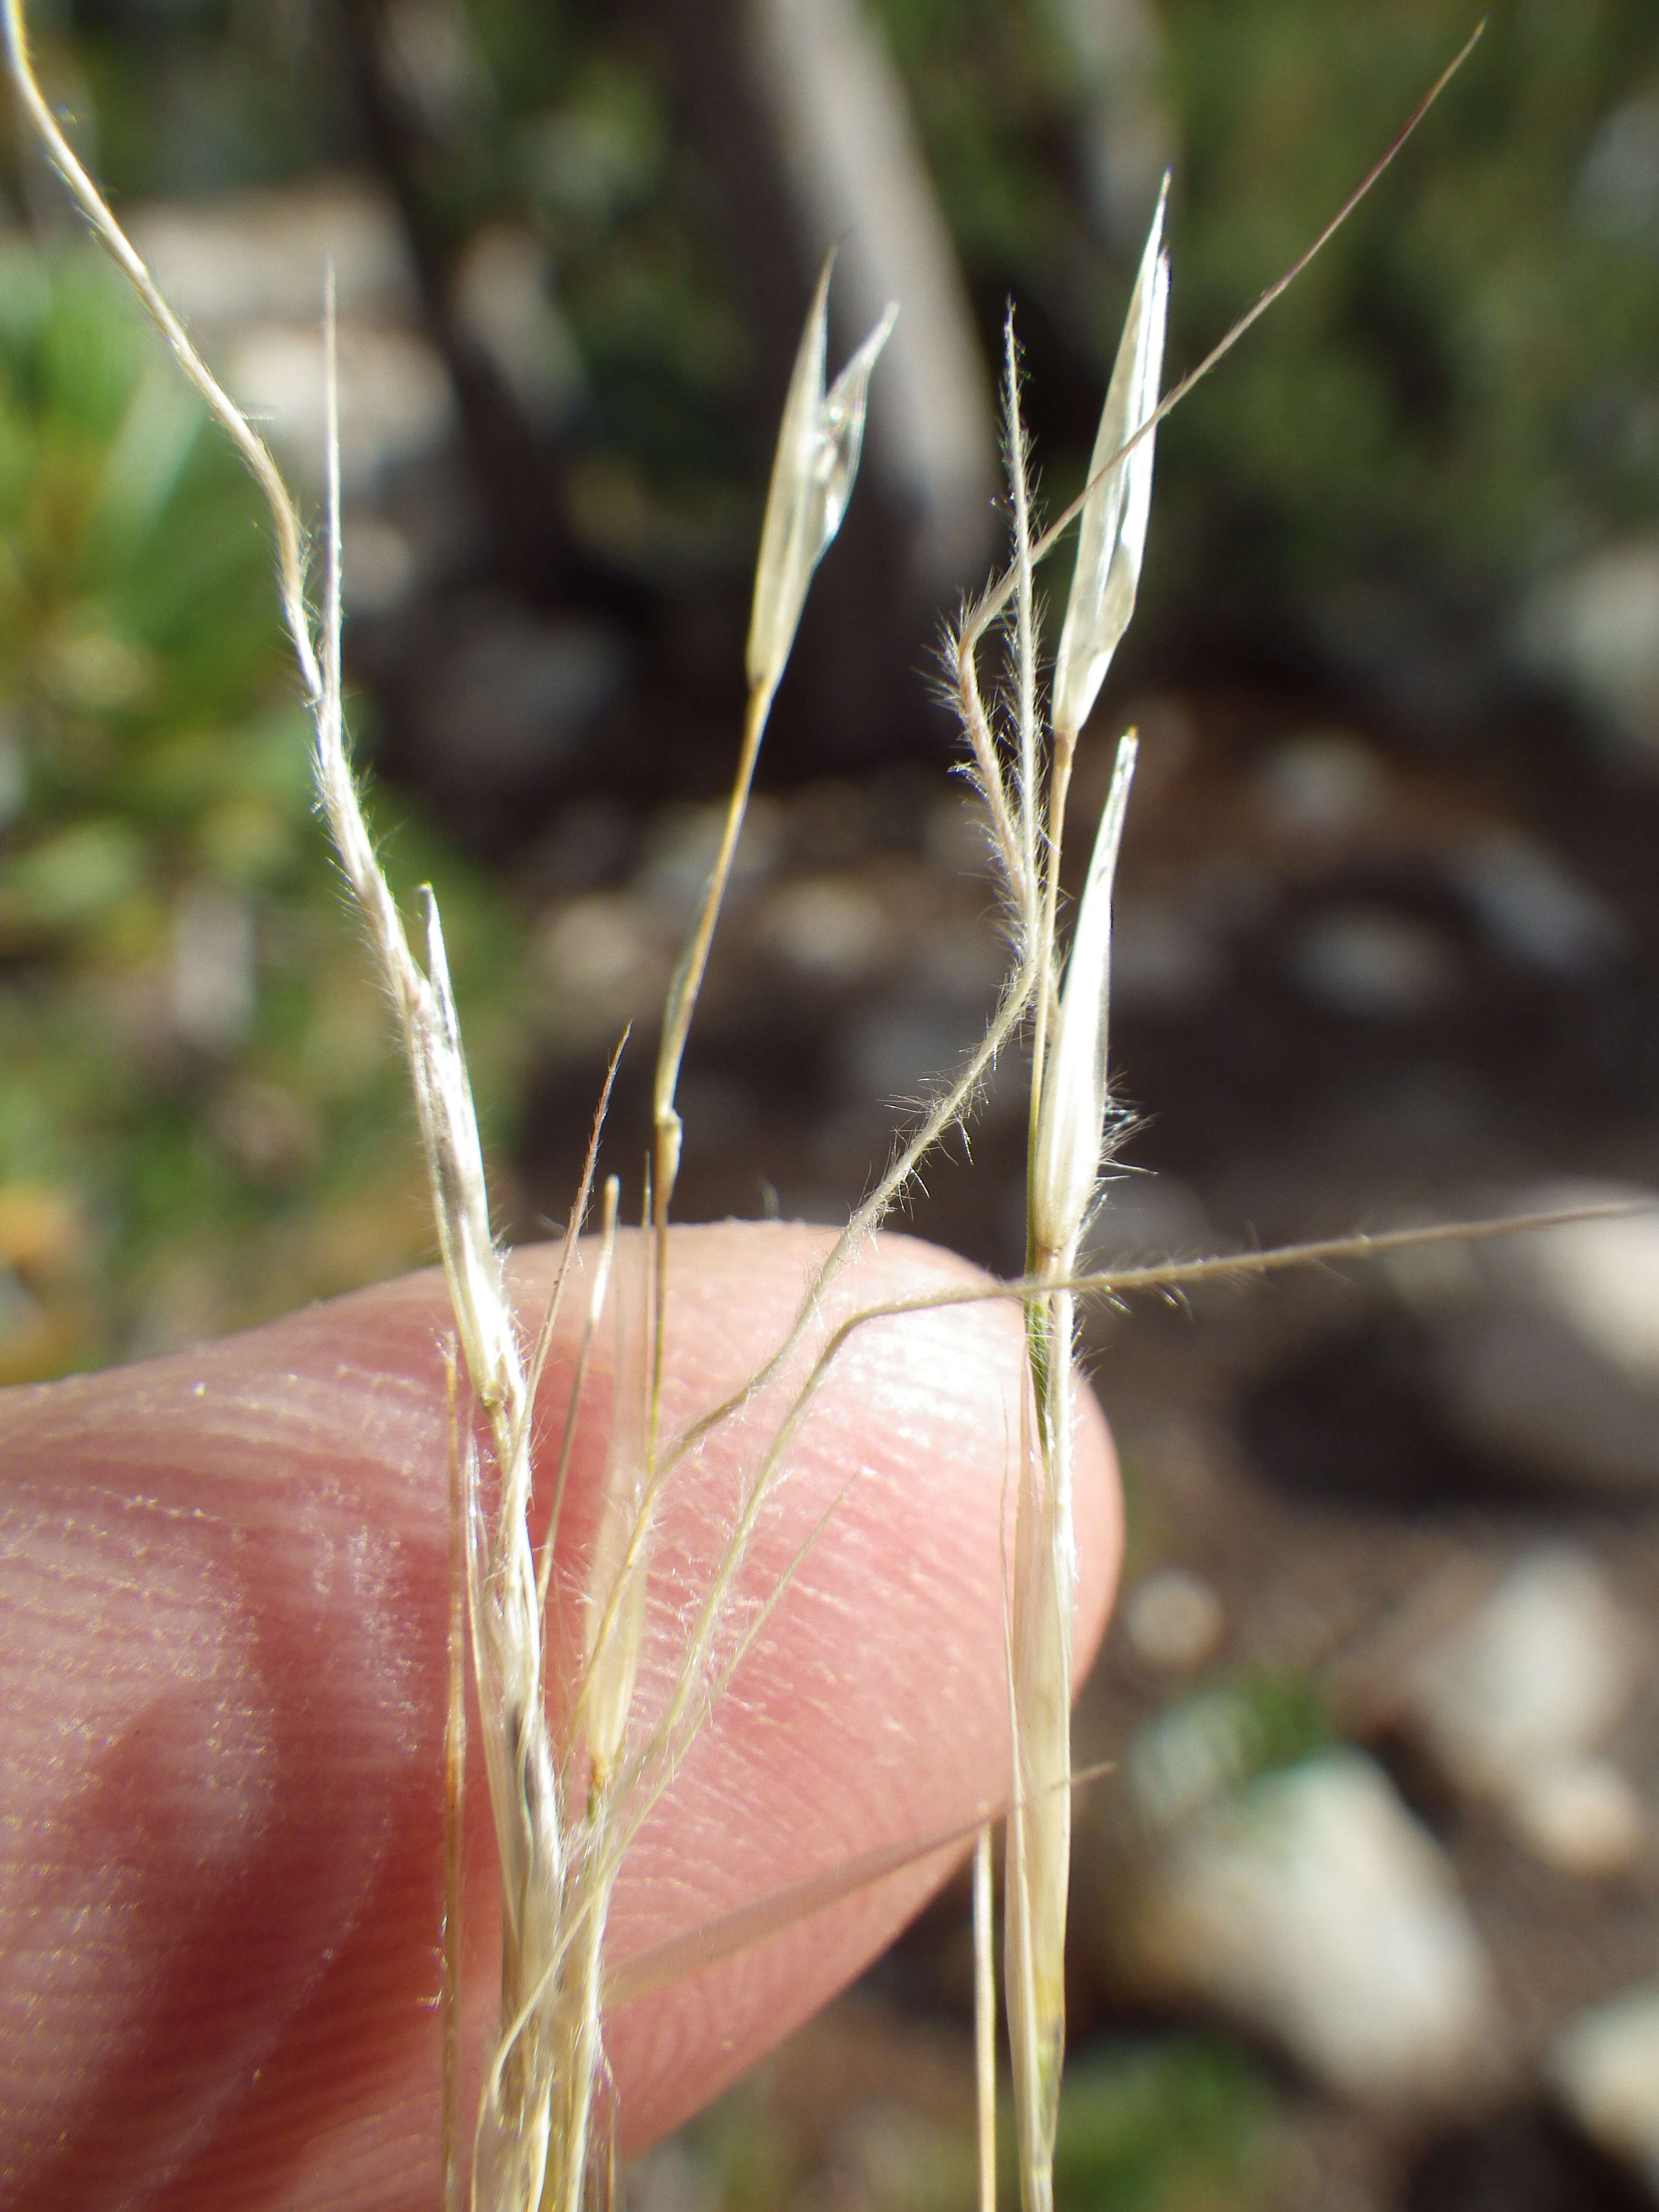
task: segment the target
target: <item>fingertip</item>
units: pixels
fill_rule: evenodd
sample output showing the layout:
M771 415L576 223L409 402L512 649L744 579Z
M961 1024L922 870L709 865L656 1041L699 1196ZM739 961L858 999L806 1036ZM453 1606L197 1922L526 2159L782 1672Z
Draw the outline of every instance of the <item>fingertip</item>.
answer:
M428 1274L169 1360L0 1399L9 1494L5 1570L21 1632L1 1657L0 1746L11 1790L29 1799L0 1856L0 1933L15 1960L0 2006L8 2160L38 2207L149 2199L166 2207L394 2205L429 2200L436 2153L436 1962L447 1558L442 1285ZM989 1812L1006 1790L1002 1577L1022 1388L1018 1307L989 1303L881 1319L853 1334L802 1425L737 1591L741 1619L788 1570L794 1577L625 1865L612 1921L617 1957L862 1853ZM949 1862L933 1858L617 2016L611 2042L624 2142L639 2143L695 2106L858 1971L916 1907ZM748 1375L785 1332L827 1244L827 1232L732 1224L675 1233L665 1421L680 1423ZM660 1696L687 1614L784 1396L750 1402L689 1462L659 1527L644 1692ZM1092 1651L1115 1571L1118 1527L1105 1426L1091 1400L1079 1408L1078 1653ZM961 1261L896 1237L871 1241L822 1303L823 1316L975 1280ZM611 1390L609 1328L597 1340L576 1455L569 1536L579 1540L602 1458ZM494 1907L483 1790L475 1786L470 1955L481 1958L476 2039L488 2034ZM543 1428L556 1440L583 1299L573 1299L549 1369ZM552 1264L546 1250L514 1262L530 1312Z

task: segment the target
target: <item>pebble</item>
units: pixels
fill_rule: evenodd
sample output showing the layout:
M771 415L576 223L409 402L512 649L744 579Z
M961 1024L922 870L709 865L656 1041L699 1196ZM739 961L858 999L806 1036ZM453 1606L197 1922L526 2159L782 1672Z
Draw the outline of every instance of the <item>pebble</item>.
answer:
M1146 1577L1129 1595L1124 1608L1124 1626L1132 1650L1143 1662L1162 1671L1189 1671L1201 1666L1218 1648L1226 1627L1224 1609L1215 1589L1200 1576L1180 1567L1169 1567Z
M981 801L971 796L954 791L939 799L929 807L923 825L923 849L930 866L948 876L987 877L993 872L992 847L987 815Z
M635 878L636 888L672 931L687 927L697 910L720 849L727 811L724 802L702 805L674 805L662 809L647 826L643 859ZM778 800L757 793L749 801L734 857L731 881L734 888L758 881L774 872L782 856L787 816Z
M1343 1013L1369 1019L1407 1020L1434 1012L1455 993L1460 979L1459 964L1445 937L1422 921L1382 907L1356 905L1330 908L1308 921L1291 950L1291 972L1307 993Z
M1278 834L1308 839L1334 840L1364 826L1376 816L1386 794L1387 777L1380 760L1364 740L1344 731L1311 731L1286 741L1270 752L1258 767L1255 780L1257 797L1269 827Z
M426 338L411 330L342 322L338 331L337 370L341 479L347 495L365 494L390 470L434 453L446 441L454 422L454 398L444 363ZM296 469L314 481L321 477L326 432L326 380L322 335L313 322L302 325L258 321L241 326L224 350L224 374L232 393Z
M325 177L293 186L230 194L201 202L154 202L133 210L129 229L161 286L237 398L283 452L283 459L314 486L321 481L325 432L325 376L319 319L326 271L333 270L339 319L338 366L342 483L349 500L371 490L386 470L431 453L447 441L454 422L454 398L444 363L416 325L416 289L397 209L386 195L352 179Z
M1621 240L1637 239L1659 229L1659 96L1648 91L1625 100L1604 119L1594 138L1579 180L1579 210L1602 234Z
M1578 2014L1557 2036L1545 2057L1545 2080L1559 2103L1594 2143L1613 2156L1635 2164L1659 2194L1659 1984L1635 1985Z
M659 1004L669 975L669 954L641 902L623 891L599 891L570 900L551 911L542 929L539 948L540 965L556 1011L558 1042L569 1051L611 1048L626 1023L649 1018Z
M1627 1873L1643 1859L1650 1839L1646 1808L1626 1775L1595 1747L1626 1711L1640 1675L1642 1642L1592 1559L1576 1548L1557 1544L1538 1547L1518 1562L1478 1605L1419 1651L1404 1671L1404 1719L1455 1788L1495 1807L1516 1841L1534 1858L1563 1872L1591 1880Z
M1343 1748L1262 1777L1180 1828L1161 1853L1138 1905L1135 1944L1139 1963L1157 1998L1210 2004L1285 2049L1316 2081L1361 2104L1389 2109L1453 2106L1479 2088L1489 2072L1499 2027L1485 1951L1441 1848L1404 1807L1382 1770L1362 1754Z
M244 1040L254 1018L257 993L255 927L252 905L243 890L204 878L182 887L174 901L170 981L173 1021L178 1035L187 1044L210 1054L228 1053Z
M1607 1358L1633 1383L1659 1390L1659 1193L1641 1187L1586 1183L1553 1185L1517 1194L1517 1211L1602 1206L1631 1207L1629 1214L1570 1223L1498 1240L1489 1249L1488 1270L1504 1288L1526 1297L1565 1323L1585 1347Z
M1559 1486L1640 1493L1659 1486L1659 1194L1640 1187L1584 1182L1531 1187L1508 1193L1498 1211L1523 1212L1595 1205L1620 1205L1644 1210L1498 1238L1470 1249L1474 1263L1463 1290L1448 1297L1433 1319L1435 1385L1450 1423L1487 1456Z
M629 2164L626 2177L627 2202L635 2212L716 2212L723 2199L719 2177L705 2157L679 2136L671 2136Z
M1607 1759L1592 1754L1568 1756L1552 1762L1528 1778L1516 1792L1510 1808L1514 1831L1535 1858L1565 1873L1589 1879L1609 1879L1632 1871L1644 1857L1648 1840L1647 1816L1641 1799L1626 1775Z
M1659 538L1643 538L1605 548L1582 563L1547 580L1536 590L1523 613L1520 631L1523 654L1540 672L1565 679L1604 719L1616 738L1650 765L1659 766Z
M187 324L213 328L258 320L316 324L327 270L333 267L337 307L343 322L364 313L380 319L413 318L416 291L402 226L391 196L351 179L320 178L281 189L255 190L209 199L150 202L131 211L125 225L163 293Z
M840 1090L846 1097L860 1102L875 1099L888 1106L911 1106L936 1094L940 1084L956 1074L983 1038L987 1010L909 992L896 992L856 1006L842 1030L836 1054ZM1017 1105L1024 1089L1004 1098L1004 1105Z
M1625 932L1616 915L1596 891L1574 877L1543 845L1512 828L1499 826L1480 831L1449 856L1447 873L1468 903L1488 936L1504 953L1547 975L1571 980L1596 974L1617 958L1625 947Z
M1134 1735L1126 1764L1132 1804L1148 1832L1170 1834L1217 1806L1249 1778L1262 1764L1261 1717L1247 1692L1232 1685L1221 1685L1184 1699L1164 1711Z
M1407 1706L1438 1764L1454 1784L1472 1794L1515 1799L1541 1775L1571 1771L1567 1764L1600 1741L1624 1712L1638 1678L1639 1644L1594 1561L1577 1548L1550 1544L1525 1555L1475 1608L1416 1656L1407 1677Z
M760 936L768 951L786 967L805 980L832 986L848 986L862 981L883 963L888 935L887 918L878 898L862 884L832 877L799 879L782 885L770 896L760 922Z

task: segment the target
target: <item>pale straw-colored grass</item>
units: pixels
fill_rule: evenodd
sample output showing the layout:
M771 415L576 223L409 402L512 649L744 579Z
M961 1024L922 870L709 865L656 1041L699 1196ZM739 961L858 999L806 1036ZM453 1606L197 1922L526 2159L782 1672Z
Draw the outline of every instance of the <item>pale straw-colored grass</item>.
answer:
M64 137L29 68L21 0L3 0L7 63L25 112L99 240L112 253L267 497L275 526L280 599L313 720L318 796L396 1014L411 1079L453 1319L448 1428L453 1553L446 1738L441 2191L447 2212L577 2212L613 2193L612 2118L605 2090L605 2014L951 1845L972 1845L981 2212L995 2210L993 1881L988 1826L903 1838L607 1969L605 1919L625 1855L811 1547L815 1528L763 1598L733 1614L747 1549L822 1383L852 1334L885 1317L994 1297L1020 1299L1028 1320L1012 1562L1004 1565L1012 1747L1005 1883L1005 1978L1026 2212L1048 2212L1064 2040L1063 1948L1069 1855L1074 1304L1082 1294L1114 1297L1472 1232L1461 1226L1105 1274L1078 1272L1079 1239L1099 1193L1110 1121L1107 1067L1111 890L1135 752L1124 738L1073 926L1061 952L1060 853L1073 750L1132 612L1147 532L1155 425L1269 304L1341 221L1347 207L1191 375L1158 398L1169 275L1159 198L1083 493L1045 530L1033 521L1012 329L1005 380L1013 556L1007 572L967 611L948 644L949 670L1010 921L1011 970L985 1038L922 1113L805 1286L791 1326L753 1375L670 1434L660 1433L672 1197L680 1155L678 1080L769 714L814 571L844 515L857 469L869 386L892 309L826 389L827 264L811 304L785 406L762 533L746 658L749 704L720 847L667 995L653 1085L654 1139L641 1190L642 1236L618 1241L619 1185L604 1185L598 1243L578 1248L592 1197L607 1079L541 1328L527 1345L509 1306L436 906L426 897L418 955L377 863L348 758L341 691L339 492L331 369L321 613L313 623L299 513L260 438L209 371ZM797 1365L817 1328L824 1291L1028 1023L1033 1045L1025 1277L860 1308L823 1338L745 1479L710 1583L690 1606L672 1681L647 1721L635 1698L654 1526L666 1488L702 1442ZM469 1656L499 1859L502 1939L499 2025L470 2148L459 2106L460 1840ZM606 1316L615 1334L613 1410L592 1539L581 1566L580 1657L574 1685L550 1682L547 1654L571 1642L549 1619L562 1602L555 1557L584 1376ZM539 1553L531 1543L532 1409L567 1290L584 1275L581 1323ZM1079 545L1046 714L1041 696L1036 566L1074 520ZM1007 717L982 694L976 655L1011 605ZM1440 89L1443 76L1359 191L1366 190Z

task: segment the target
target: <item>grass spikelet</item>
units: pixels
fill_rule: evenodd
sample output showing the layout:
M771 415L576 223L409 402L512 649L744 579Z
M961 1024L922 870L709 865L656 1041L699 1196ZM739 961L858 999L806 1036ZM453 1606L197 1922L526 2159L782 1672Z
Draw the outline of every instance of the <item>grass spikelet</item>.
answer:
M1091 458L1089 486L1079 520L1076 561L1052 679L1052 719L1057 745L1074 746L1133 615L1150 517L1154 435L1139 436L1156 411L1167 320L1170 264L1162 242L1170 181L1166 172L1137 276Z
M1073 1273L1080 1233L1097 1197L1109 1105L1108 1065L1112 890L1138 750L1133 732L1121 739L1076 920L1053 1044L1043 1073L1030 1167L1028 1206L1030 1272L1039 1279Z
M1072 948L1052 1049L1043 1070L1030 1180L1029 1273L1043 1291L1026 1307L1030 1398L1017 1514L1011 1661L1013 1766L1006 1879L1006 1974L1023 2193L1029 2212L1047 2212L1065 2040L1064 1949L1070 1863L1070 1716L1073 1686L1072 1617L1076 1576L1073 1516L1074 1294L1063 1285L1074 1270L1080 1234L1097 1191L1107 1108L1106 1055L1112 881L1136 751L1133 737L1123 739Z
M1005 1877L1006 1981L1024 2200L1028 2212L1048 2212L1065 2039L1064 1947L1070 1855L1070 1722L1074 1565L1072 1492L1073 1295L1062 1284L1075 1270L1079 1238L1098 1188L1107 1103L1106 1048L1111 886L1135 756L1133 737L1123 741L1073 945L1065 993L1054 1006L1060 853L1076 738L1133 611L1150 515L1153 441L1139 434L1157 409L1170 275L1162 244L1167 179L1138 274L1095 447L1097 471L1081 503L1079 550L1051 693L1046 786L1040 764L1035 557L1012 322L1006 336L1006 440L1013 529L1014 685L1017 709L1011 794L1000 761L993 763L1019 856L1007 886L1029 946L1035 1007L1027 1204L1027 1275L1043 1290L1027 1304L1029 1392L1023 1418L1009 1655L1012 1765ZM974 687L967 687L969 742L985 785ZM970 641L957 662L971 664Z
M896 304L890 305L826 393L824 384L829 288L834 254L823 264L805 325L781 419L757 556L745 665L750 688L769 697L781 679L813 571L839 528L849 500L861 450L870 377L897 314Z
M655 1204L665 1224L678 1166L680 1123L674 1105L679 1068L736 850L770 706L784 672L813 571L840 527L853 488L861 450L870 378L898 312L891 304L826 393L824 378L831 256L823 265L803 332L780 428L757 558L745 660L749 692L743 743L720 843L693 927L669 988L653 1089Z

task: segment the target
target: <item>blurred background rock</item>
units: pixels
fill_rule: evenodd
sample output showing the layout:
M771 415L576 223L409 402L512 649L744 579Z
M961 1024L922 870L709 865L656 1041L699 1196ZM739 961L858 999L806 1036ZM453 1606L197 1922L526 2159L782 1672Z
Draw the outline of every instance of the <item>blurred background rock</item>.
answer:
M749 573L778 406L813 273L834 242L838 345L898 297L856 501L808 606L685 1073L682 1212L842 1217L886 1152L892 1111L969 1046L995 998L1003 952L933 681L938 624L999 554L994 362L1012 299L1050 509L1079 484L1131 274L1164 167L1174 167L1172 373L1196 360L1349 191L1469 27L1450 0L67 0L34 17L47 86L206 351L316 500L323 267L340 292L349 656L358 737L398 884L435 879L450 931L503 1228L526 1237L564 1212L605 1057L632 1018L608 1164L637 1174L653 1020L712 847L739 719ZM1142 608L1079 761L1079 820L1101 801L1109 739L1132 718L1146 739L1120 897L1115 1059L1136 1128L1091 1246L1100 1262L1659 1187L1659 31L1644 0L1510 0L1419 137L1306 277L1164 431ZM1077 2041L1059 2177L1066 2212L1271 2203L1557 2212L1644 2203L1659 2185L1659 1231L1637 1222L1091 1321L1094 1370L1122 1443L1130 1515L1125 1601L1078 1722L1082 1753L1119 1762L1081 1814L1072 1998ZM28 155L8 142L0 199L0 1375L25 1380L191 1340L428 1258L431 1238L401 1079L315 823L258 506ZM826 2021L634 2177L646 2206L964 2208L971 2199L963 1898L954 1894ZM1024 1115L1012 1069L987 1100L971 1172L941 1163L914 1223L991 1266L1018 1263Z

